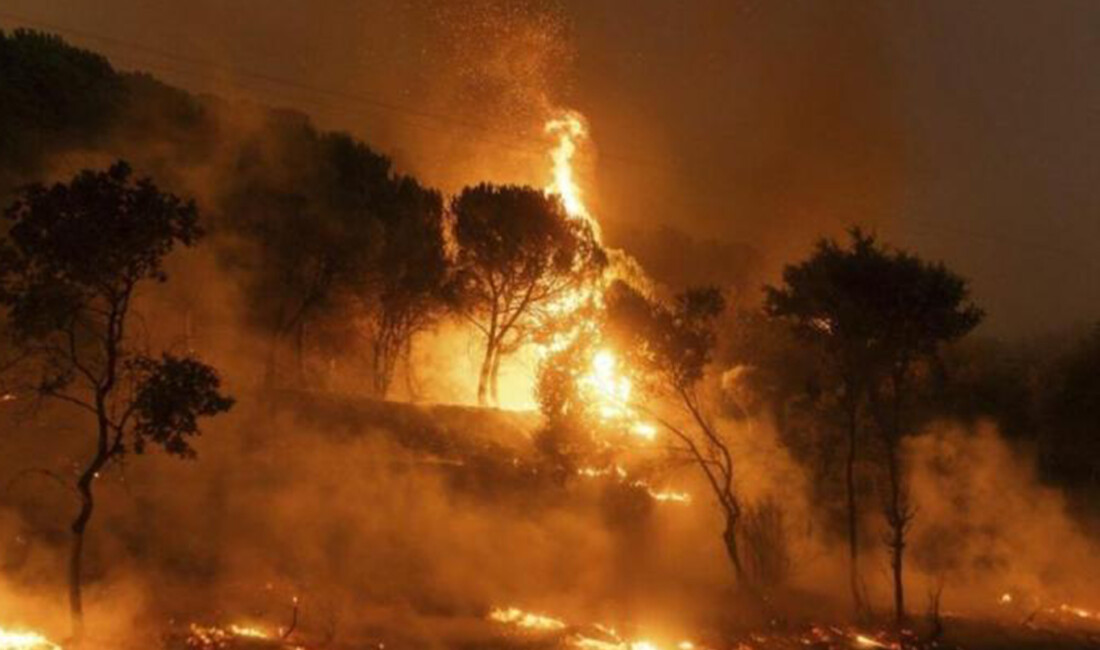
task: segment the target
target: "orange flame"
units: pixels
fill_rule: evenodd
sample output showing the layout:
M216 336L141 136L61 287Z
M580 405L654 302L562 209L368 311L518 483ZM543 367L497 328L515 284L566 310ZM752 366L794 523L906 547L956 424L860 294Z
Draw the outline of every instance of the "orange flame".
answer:
M552 178L546 189L547 194L555 194L560 197L568 214L572 217L582 219L592 227L598 240L600 235L599 224L591 215L584 201L574 171L573 162L580 144L588 138L588 132L583 117L575 111L566 111L560 117L549 120L544 127L546 133L556 138L556 145L550 152L552 163Z
M590 226L597 240L601 238L601 228L585 203L574 168L574 162L581 146L588 140L588 130L583 116L575 111L567 110L547 121L544 127L545 132L555 138L555 146L550 150L551 168L551 180L545 189L546 193L560 197L567 213L571 218L583 220ZM598 348L591 359L589 369L579 380L579 387L602 420L610 423L623 424L628 432L642 439L652 440L658 431L652 424L640 420L629 405L632 388L632 382L613 352L605 348ZM566 296L551 311L559 313L571 313L594 297L600 305L599 292L594 295L586 290L581 290L572 295ZM575 337L576 332L541 350L545 354L565 346Z
M0 627L0 650L61 650L61 646L57 645L41 634L33 631L7 629Z

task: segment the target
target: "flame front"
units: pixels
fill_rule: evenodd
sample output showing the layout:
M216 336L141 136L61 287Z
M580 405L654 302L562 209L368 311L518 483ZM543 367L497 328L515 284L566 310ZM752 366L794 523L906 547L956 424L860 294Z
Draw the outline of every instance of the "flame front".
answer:
M0 627L0 650L62 650L60 646L54 643L41 634L32 631L14 630L7 629Z
M579 378L578 387L601 420L609 424L624 425L624 430L640 438L652 440L658 431L651 423L642 421L630 406L632 382L613 351L605 347L598 347L590 360L588 371ZM550 152L551 165L551 178L544 191L548 194L559 196L568 215L572 218L582 220L589 225L597 242L602 239L602 230L585 203L573 166L580 147L588 139L588 131L583 116L574 111L563 111L561 115L547 121L544 127L545 132L556 140ZM590 289L583 289L565 297L551 310L559 315L572 313L581 306L593 301L602 308L601 293L609 278L604 278L594 292ZM573 332L559 338L553 345L547 346L541 351L545 354L569 344L577 335Z
M565 623L557 619L544 615L527 612L516 607L498 608L491 611L488 618L495 622L514 625L521 628L537 631L553 631L565 628Z

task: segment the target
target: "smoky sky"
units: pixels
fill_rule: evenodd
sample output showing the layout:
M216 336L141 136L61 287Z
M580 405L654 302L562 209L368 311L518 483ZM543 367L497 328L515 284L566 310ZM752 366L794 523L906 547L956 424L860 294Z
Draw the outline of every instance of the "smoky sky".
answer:
M596 152L583 169L586 191L611 239L668 225L696 237L750 245L758 251L766 280L823 235L839 235L849 223L871 226L890 242L944 262L971 279L975 298L988 311L987 334L1016 335L1054 331L1100 319L1100 79L1092 68L1100 57L1100 5L1086 0L852 3L781 0L575 0L535 1L203 0L185 3L150 0L8 0L0 12L0 26L63 27L66 39L102 52L123 69L142 69L191 90L304 110L324 126L349 130L393 156L400 166L447 190L478 180L537 182L543 143L535 119L541 109L572 106L588 118Z

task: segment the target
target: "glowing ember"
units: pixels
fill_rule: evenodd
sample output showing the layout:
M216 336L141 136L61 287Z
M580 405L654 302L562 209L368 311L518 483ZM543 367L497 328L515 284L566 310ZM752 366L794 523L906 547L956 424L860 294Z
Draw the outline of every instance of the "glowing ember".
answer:
M259 638L265 639L271 637L268 633L258 628L245 626L234 625L230 625L228 629L230 633L238 637Z
M1063 613L1067 613L1082 619L1096 620L1100 620L1100 614L1083 608L1074 606L1067 604L1061 604L1058 609Z
M1006 592L1000 596L999 602L1002 604L1009 604L1013 602L1013 597L1011 593Z
M9 630L0 627L0 650L61 650L62 647L52 642L44 636L36 632Z
M218 650L229 647L238 639L251 639L272 640L273 636L263 629L252 626L233 624L225 627L209 626L203 626L192 623L189 627L189 634L185 642L188 647L200 650Z
M541 631L552 631L564 629L566 625L563 621L544 615L524 611L513 606L506 609L496 608L489 613L489 619L498 623L511 624L525 629Z
M890 648L890 646L865 635L861 634L855 634L853 638L857 645L861 647L874 648Z
M614 642L604 641L584 636L578 636L573 641L574 646L582 650L628 650L626 646L619 642Z
M685 492L670 490L657 490L643 480L635 479L628 482L630 486L644 490L654 501L687 504L691 504L691 495ZM582 467L577 469L577 475L588 478L599 478L613 475L621 482L626 483L629 475L621 465L602 467Z
M611 640L602 640L582 635L578 635L572 639L573 646L582 650L664 650L660 645L648 640L625 640L618 636L613 629L600 628L609 636ZM693 650L697 647L691 641L681 641L675 646L679 650Z
M657 491L651 488L646 491L654 500L664 502L673 502L687 504L691 503L691 497L689 493L674 491Z

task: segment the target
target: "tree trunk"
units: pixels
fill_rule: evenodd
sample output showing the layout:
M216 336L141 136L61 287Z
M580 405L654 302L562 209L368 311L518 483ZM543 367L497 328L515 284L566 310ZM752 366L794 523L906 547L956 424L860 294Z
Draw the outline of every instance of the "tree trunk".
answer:
M81 509L71 528L72 536L72 542L69 566L69 598L73 639L79 640L83 636L84 628L84 620L82 596L82 561L85 531L94 508L94 503L90 487L86 488L80 487L82 502Z
M73 638L79 641L84 631L84 617L82 595L82 565L85 534L94 509L93 483L108 458L105 433L101 433L101 441L96 456L78 480L76 487L81 499L81 507L71 526L72 540L68 576L70 609Z
M887 541L891 554L891 568L894 592L895 621L899 628L906 619L903 568L904 549L906 544L905 539L913 514L907 497L899 454L899 449L902 433L902 402L903 398L905 369L895 371L892 377L890 412L888 421L884 423L883 429L890 493L886 511L887 521L890 527L890 536Z
M859 549L858 538L859 528L855 478L855 466L857 447L858 419L858 403L854 403L848 406L848 449L845 470L845 481L847 504L847 519L849 550L849 576L853 607L857 615L864 614L864 604L862 596L859 574L858 559Z
M906 619L904 583L903 578L903 554L905 545L904 536L904 528L900 526L895 526L893 533L891 565L894 585L894 599L896 624L900 627Z
M891 567L894 595L895 620L899 627L906 620L903 569L903 557L906 531L910 514L903 498L898 454L895 441L887 444L887 460L891 492L887 516L890 529L889 546L891 554Z
M491 398L494 406L499 406L499 376L501 353L498 346L498 348L494 356L490 374L490 388Z
M739 550L736 530L737 526L737 517L731 513L727 513L726 518L726 525L723 534L723 539L727 554L734 567L735 573L739 586L743 588L749 588L749 581L742 563Z
M489 380L492 369L493 359L495 355L495 342L489 340L486 345L486 349L479 375L478 388L478 404L483 407L488 405Z

